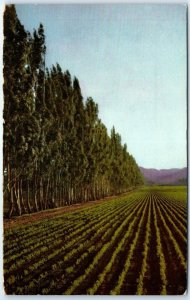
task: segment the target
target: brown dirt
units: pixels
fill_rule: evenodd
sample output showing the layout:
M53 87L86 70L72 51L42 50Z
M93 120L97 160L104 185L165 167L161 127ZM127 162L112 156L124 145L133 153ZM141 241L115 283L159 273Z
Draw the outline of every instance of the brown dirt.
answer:
M147 218L145 218L141 227L136 246L133 253L132 258L130 262L130 266L126 276L122 287L121 288L120 294L123 295L136 295L137 287L137 279L140 273L143 260L143 244L145 236ZM139 215L139 223L140 221L141 215L140 217ZM148 206L147 209L147 215L148 213Z
M158 212L158 206L163 216L171 230L181 250L186 258L186 250L176 232L169 223L167 219L167 214L163 213L159 200L164 200L162 196L156 195L156 199L152 198L155 203L155 207L157 218L158 226L160 230L163 252L166 262L166 276L168 281L167 290L167 295L180 295L184 293L187 285L187 280L186 275L181 265L180 261L176 256L176 252L168 236ZM60 259L56 256L50 261L37 269L32 275L38 283L32 292L34 295L42 293L42 289L49 286L50 281L54 277L58 286L51 290L51 295L62 294L67 287L77 277L83 274L84 270L89 266L98 250L98 245L96 251L86 258L81 266L75 269L75 273L66 277L65 268L72 264L72 261L68 264L55 271L51 267L53 263ZM148 257L148 268L143 281L144 287L144 293L150 295L160 294L161 284L159 260L156 253L156 248L157 244L156 237L156 229L154 224L153 211L151 207L151 219L150 223L151 229L151 233ZM24 225L55 217L70 212L80 210L97 205L118 197L114 196L103 199L75 205L59 208L19 217L9 220L4 220L6 229ZM145 236L147 218L145 217L131 262L130 268L121 291L121 295L136 295L137 281L141 268L143 257L143 244ZM114 266L112 269L112 274L108 274L103 284L96 294L107 295L114 285L123 267L128 252L128 248L132 240L132 236L128 241L123 253L120 253L119 260L115 262ZM96 269L95 268L86 281L81 284L75 291L78 295L85 294L88 287L93 285L98 276L108 262L118 241L117 239L108 254L104 256ZM15 292L17 283L21 281L24 288L28 284L31 274L27 275L22 279L24 268L17 274L20 276L14 284L10 285L7 284L7 291L9 295ZM37 280L44 271L48 271L48 278ZM120 197L126 197L130 192L119 196ZM137 228L137 223L133 229L133 235ZM117 221L122 223L122 217ZM77 259L74 257L73 262ZM139 215L138 221L141 219ZM96 240L93 242L96 244ZM64 283L61 281L64 279Z
M147 267L148 265L147 271L144 278L144 286L145 288L144 293L147 295L160 295L161 289L161 283L162 285L159 269L160 271L159 259L157 255L157 247L156 232L156 228L154 222L153 204L151 208L150 230L151 234L150 238L149 251L147 259ZM152 201L154 201L154 200L151 194Z
M115 196L106 197L103 199L101 199L84 203L72 204L74 205L69 206L52 209L47 210L34 213L20 216L11 218L12 219L5 219L3 220L4 226L4 230L10 229L24 225L40 221L44 219L51 218L70 212L78 210L96 205L100 204L103 202L119 197L123 197L133 192L134 191L131 191L124 194Z
M139 222L139 217L136 221L136 222L134 225L132 234L130 235L123 246L123 248L117 257L115 262L112 267L112 268L108 274L107 275L104 281L97 291L96 294L97 295L109 295L111 290L114 288L117 283L119 277L123 269L123 267L125 264L128 254L129 249L132 242L133 242L134 236L137 230ZM138 211L144 206L144 203L141 203L141 205ZM126 293L125 296L127 293L126 291Z
M157 213L158 221L158 226L160 229L161 237L161 241L163 249L163 253L165 258L166 266L166 275L168 283L167 287L167 295L181 295L185 292L187 284L187 280L186 275L182 266L181 265L180 259L177 257L176 252L168 236L167 232L166 232L158 212ZM186 252L182 247L180 240L179 239L178 244L182 252L185 257ZM172 229L172 233L177 242L177 240L178 236L176 231ZM164 220L167 220L166 216ZM157 207L156 206L156 211L157 211ZM157 198L159 197L157 194ZM160 208L161 208L159 204L158 204Z

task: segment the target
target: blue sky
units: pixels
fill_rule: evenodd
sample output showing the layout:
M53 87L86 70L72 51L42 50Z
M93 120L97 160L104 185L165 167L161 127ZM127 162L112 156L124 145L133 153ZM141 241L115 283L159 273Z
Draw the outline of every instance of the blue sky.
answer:
M45 29L47 49L46 62L48 67L58 62L64 70L68 69L73 76L77 76L80 82L84 98L90 95L99 106L99 115L109 131L114 124L117 131L121 135L123 143L127 143L128 151L133 155L140 166L158 168L186 167L186 50L186 9L185 5L127 4L96 4L28 5L16 5L17 15L27 30L31 31L42 22Z

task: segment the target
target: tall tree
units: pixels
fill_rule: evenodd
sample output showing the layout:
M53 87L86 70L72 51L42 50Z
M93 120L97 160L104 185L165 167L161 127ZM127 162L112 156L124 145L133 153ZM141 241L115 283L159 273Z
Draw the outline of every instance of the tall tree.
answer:
M7 174L7 185L5 185L5 192L10 204L10 216L16 209L16 213L20 215L24 211L25 213L26 209L23 201L22 188L22 178L25 174L27 169L33 160L34 148L30 147L33 139L35 134L39 128L36 120L34 114L33 89L29 64L29 58L30 44L27 33L24 29L17 17L14 5L6 6L4 17L4 34L5 38L4 43L4 104L4 161Z
M141 173L134 159L127 151L126 145L122 145L121 136L112 128L110 136L105 126L98 117L98 106L91 97L84 101L79 81L76 77L72 80L69 71L63 72L59 64L53 65L51 69L45 68L45 60L46 50L44 29L42 24L31 34L24 29L17 16L14 5L8 5L5 10L4 17L4 95L4 143L3 147L4 155L4 198L9 207L8 216L19 215L50 208L98 199L106 196L124 192L128 189L143 183Z

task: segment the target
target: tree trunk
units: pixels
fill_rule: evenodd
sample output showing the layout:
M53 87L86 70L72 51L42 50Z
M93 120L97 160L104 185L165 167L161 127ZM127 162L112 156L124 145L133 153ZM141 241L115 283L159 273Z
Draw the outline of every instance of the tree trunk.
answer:
M57 207L58 206L58 202L57 204L58 200L58 179L56 175L55 174L54 185L54 206Z
M23 180L21 179L19 183L19 189L20 199L22 210L22 214L27 212L27 210L24 203L23 194Z
M37 180L35 175L34 184L34 197L35 211L38 212L39 210L37 198L37 192L38 194L37 185Z
M27 182L27 204L28 212L31 213L32 211L30 201L30 184L28 180Z
M13 187L11 187L9 192L10 198L10 206L8 214L9 218L11 218L15 209L15 204L13 191Z
M69 186L68 191L68 204L70 207L71 203L71 188Z
M19 181L18 179L14 185L14 193L16 200L16 205L17 213L20 217L22 213L22 212L20 200L20 196L19 185Z
M7 188L8 190L8 194L7 199L9 203L9 207L8 216L10 219L11 217L12 216L14 212L16 207L15 202L14 196L13 185L11 187L11 180L12 174L9 162L8 161L7 168L7 174L8 184ZM5 197L4 199L4 206L5 204Z
M53 179L51 181L51 205L50 203L51 208L54 208L55 206L55 197L54 192L55 194L55 188L54 190L55 184L53 183L55 183Z
M44 208L43 192L43 180L41 176L40 180L40 184L39 195L40 209L43 210Z
M49 189L50 179L48 176L48 179L46 189L45 198L44 209L47 209L48 203L48 197Z

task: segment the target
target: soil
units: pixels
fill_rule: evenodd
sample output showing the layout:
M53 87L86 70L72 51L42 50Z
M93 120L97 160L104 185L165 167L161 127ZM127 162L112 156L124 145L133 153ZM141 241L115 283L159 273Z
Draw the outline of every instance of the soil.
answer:
M152 204L151 211L150 228L151 228L150 232L151 232L149 248L149 251L147 261L148 268L144 280L144 285L146 288L143 292L147 295L160 295L161 289L161 282L160 273L158 270L160 269L159 260L157 254L157 250L156 231L154 220L153 206ZM152 197L152 201L154 201L153 199Z
M118 194L117 196L112 196L97 200L84 203L72 204L74 205L51 209L34 213L11 218L12 219L5 219L3 220L4 226L4 230L10 229L24 225L40 221L44 219L51 218L64 214L68 212L72 212L78 210L100 204L105 201L109 201L110 200L118 197ZM131 191L124 194L120 195L119 196L119 197L123 197L133 192Z
M161 235L161 242L163 247L163 251L166 262L166 275L168 283L167 288L167 295L182 295L185 291L187 287L187 281L186 274L184 271L179 259L176 254L175 250L164 228L161 220L159 214L157 214L158 220L158 225L160 229ZM175 239L177 240L178 234L174 231L172 231L172 235L173 234ZM182 244L178 240L178 244L181 249L182 249ZM182 253L185 255L186 251Z
M122 248L122 251L121 251L112 267L112 269L106 277L105 280L98 290L96 294L99 295L109 295L110 292L116 284L118 280L120 273L121 275L122 269L123 267L127 258L129 249L132 242L134 238L134 234L136 231L138 227L139 219L137 219L133 229L133 234L131 234ZM144 206L144 203L142 203L142 205L140 207Z
M168 283L166 288L168 295L180 295L185 292L187 284L186 274L177 255L173 244L164 227L163 222L159 215L159 207L167 225L170 229L186 260L187 251L187 247L181 239L179 234L174 229L168 219L167 212L165 214L159 201L164 201L164 198L157 194L156 199L150 194L146 200L152 197L152 200L155 201L155 209L157 217L158 226L160 231L162 248L166 264L166 275ZM32 291L32 294L41 294L43 288L48 287L51 280L55 280L57 285L50 290L51 294L64 294L64 291L70 286L74 279L83 274L84 272L92 262L97 252L102 247L98 245L99 239L95 239L94 242L97 246L94 252L89 254L84 260L81 265L76 268L72 275L65 272L67 266L74 265L76 260L83 252L78 252L68 263L64 264L57 270L53 270L52 265L64 257L65 253L61 253L47 262L47 264L41 265L32 275L38 283ZM159 295L161 290L160 266L156 251L157 244L156 237L156 231L153 214L153 208L151 205L151 217L150 222L151 234L149 244L149 250L147 260L148 267L143 280L143 293L149 295ZM4 230L21 226L62 215L66 213L94 206L118 197L114 196L103 199L80 204L76 204L68 207L64 207L36 213L30 215L26 215L8 220L4 220ZM147 218L147 210L142 224L135 249L130 263L130 267L121 290L121 295L135 295L137 290L137 282L142 266L145 235ZM96 294L101 295L108 295L114 286L123 268L123 266L128 254L129 247L134 237L134 233L136 232L141 215L141 212L137 221L134 225L133 232L127 241L114 264L110 273L106 276L105 280L98 290ZM90 273L86 280L79 285L74 292L74 294L86 294L88 288L92 286L99 275L108 263L115 248L127 230L128 226L127 223L122 231L118 236L111 247L105 253L96 267ZM29 282L31 274L24 276L24 269L28 267L28 262L20 268L17 268L17 272L20 271L16 282L11 285L7 284L7 292L13 294L15 291L18 280L22 282L21 286L25 287ZM125 215L118 215L118 219L113 227L113 231L124 219ZM46 271L50 272L45 280L42 278L38 281L40 275ZM107 237L107 242L111 239L113 232L110 232ZM96 234L92 230L91 235ZM50 248L46 254L52 251ZM90 238L87 233L86 239ZM126 194L119 197L126 197ZM11 273L16 276L14 272ZM36 261L39 259L37 256Z
M139 234L138 239L132 258L130 262L130 267L128 271L122 287L120 292L122 296L123 295L136 295L137 287L137 280L140 273L143 259L143 244L145 235L144 232L146 224L144 221L141 229Z

